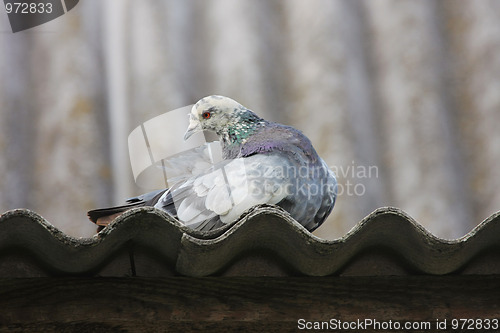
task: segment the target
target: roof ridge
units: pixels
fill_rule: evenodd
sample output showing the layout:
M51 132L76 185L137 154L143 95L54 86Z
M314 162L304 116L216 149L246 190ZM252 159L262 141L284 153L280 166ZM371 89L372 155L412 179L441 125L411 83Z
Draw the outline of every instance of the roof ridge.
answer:
M490 249L499 247L498 241L500 234L500 213L493 214L463 237L453 240L447 240L434 236L402 210L392 207L382 207L369 214L344 236L334 240L323 240L310 233L281 208L270 205L259 205L250 210L237 220L217 232L205 233L189 229L162 211L149 207L135 208L121 215L110 226L91 238L74 238L63 233L38 214L27 209L16 209L0 215L0 256L14 249L29 253L51 275L91 275L96 273L118 252L132 246L150 249L160 261L173 267L178 274L193 276L203 276L217 274L237 259L241 254L262 250L272 253L299 274L304 275L321 276L341 273L343 269L361 255L376 249L381 250L386 256L400 258L411 271L429 274L447 274L459 271L482 253Z

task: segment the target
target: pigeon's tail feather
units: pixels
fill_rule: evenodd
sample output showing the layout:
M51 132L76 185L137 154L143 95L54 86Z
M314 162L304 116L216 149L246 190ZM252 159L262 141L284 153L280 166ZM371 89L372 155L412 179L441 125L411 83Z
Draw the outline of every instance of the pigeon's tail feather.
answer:
M96 209L88 211L87 214L90 220L96 224L104 226L108 224L112 221L104 222L104 218L108 218L107 221L111 217L117 217L114 215L120 214L132 208L137 207L144 205L144 202L136 202L120 206L104 208Z
M96 224L101 227L105 227L118 216L128 210L136 207L149 206L154 205L167 189L162 190L154 191L135 197L128 199L126 204L119 206L103 208L95 209L87 212L89 219Z

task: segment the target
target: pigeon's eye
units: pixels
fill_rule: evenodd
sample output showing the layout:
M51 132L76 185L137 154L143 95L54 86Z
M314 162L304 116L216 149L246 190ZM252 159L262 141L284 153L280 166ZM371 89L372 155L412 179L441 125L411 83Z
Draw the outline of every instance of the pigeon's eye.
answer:
M205 119L209 119L211 117L211 113L207 111L206 111L202 113L202 118Z

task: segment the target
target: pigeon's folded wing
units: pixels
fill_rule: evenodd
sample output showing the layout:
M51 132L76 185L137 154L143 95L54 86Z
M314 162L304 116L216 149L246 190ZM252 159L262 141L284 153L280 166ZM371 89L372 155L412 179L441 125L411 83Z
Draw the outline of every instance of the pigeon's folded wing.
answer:
M184 181L195 176L213 169L214 165L222 160L222 148L217 140L189 150L177 155L164 159L161 167L167 176L167 182L171 185ZM134 207L151 206L155 205L160 197L168 190L162 189L127 199L124 205L96 209L88 211L87 215L91 221L99 225L104 226L108 224L118 215ZM176 214L174 205L172 204L166 210L170 213L175 216Z
M217 164L210 171L191 178L174 186L159 199L155 207L168 211L173 203L176 209L178 219L186 225L195 228L208 219L216 220L217 215L222 223L232 222L248 209L258 204L277 204L287 196L290 182L285 171L289 164L288 160L279 155L266 155L258 154L248 157L225 160Z

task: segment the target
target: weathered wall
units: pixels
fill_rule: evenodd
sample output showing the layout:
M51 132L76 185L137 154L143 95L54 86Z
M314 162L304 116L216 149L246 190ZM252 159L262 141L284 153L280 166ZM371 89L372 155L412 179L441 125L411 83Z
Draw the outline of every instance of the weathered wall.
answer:
M85 210L119 201L142 191L133 184L127 149L127 134L142 122L169 110L193 103L203 96L215 93L230 96L268 118L290 124L304 131L330 165L336 169L343 192L329 220L315 234L330 239L342 235L360 219L376 208L385 205L399 206L440 237L459 237L500 207L500 175L496 167L500 155L500 1L484 0L466 2L407 0L347 0L275 1L225 0L161 1L85 0L66 15L42 26L15 34L10 34L6 14L0 14L0 170L0 211L21 207L33 209L66 232L75 235L90 235L94 229L86 219ZM370 176L362 168L376 165Z

